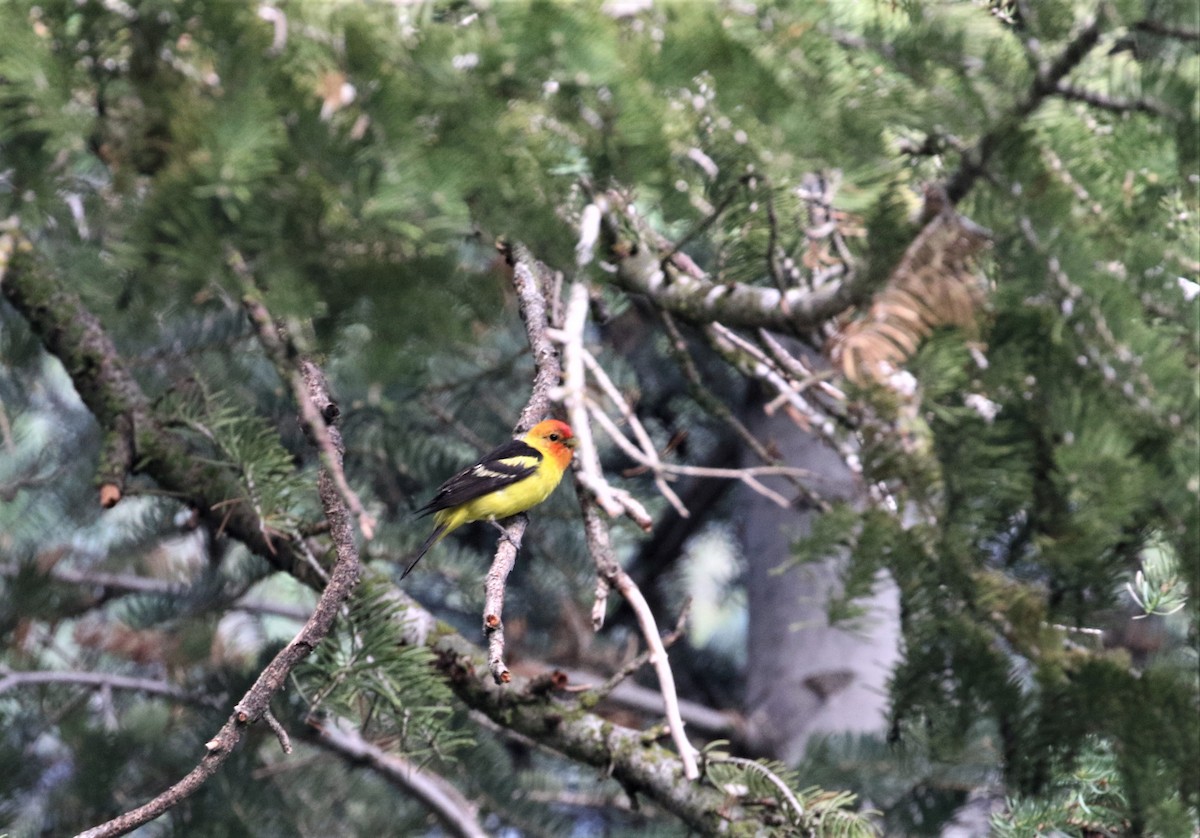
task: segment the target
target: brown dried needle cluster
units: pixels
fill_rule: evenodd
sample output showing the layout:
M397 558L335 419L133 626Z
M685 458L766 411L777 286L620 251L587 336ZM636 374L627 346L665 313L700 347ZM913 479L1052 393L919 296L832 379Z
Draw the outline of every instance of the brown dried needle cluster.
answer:
M907 249L882 290L875 294L864 315L845 324L834 337L830 351L832 360L850 380L860 384L885 382L918 348L922 340L940 326L956 326L973 332L987 295L986 285L975 264L977 254L991 242L988 231L960 215L947 204L934 215Z

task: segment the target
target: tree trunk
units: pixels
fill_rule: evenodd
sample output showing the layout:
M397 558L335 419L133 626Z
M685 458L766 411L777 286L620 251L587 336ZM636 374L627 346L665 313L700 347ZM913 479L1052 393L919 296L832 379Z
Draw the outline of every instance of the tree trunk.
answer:
M816 511L807 509L782 509L746 488L740 488L740 538L744 550L749 611L746 713L748 743L757 750L793 765L802 758L809 739L816 733L882 733L886 727L887 679L900 656L899 594L890 577L881 573L872 596L862 604L866 612L859 620L835 627L829 625L826 606L830 593L837 590L840 559L836 555L819 564L778 570L791 559L793 543L810 532ZM788 464L819 474L815 487L826 500L853 500L861 490L859 482L836 453L781 412L769 417L755 404L746 423L759 438L774 444ZM787 484L780 480L770 484L787 495Z

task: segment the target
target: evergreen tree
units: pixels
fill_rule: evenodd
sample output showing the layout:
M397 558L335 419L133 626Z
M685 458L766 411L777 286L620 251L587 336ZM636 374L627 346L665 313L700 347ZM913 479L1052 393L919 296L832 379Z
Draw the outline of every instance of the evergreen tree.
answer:
M455 834L932 834L975 817L999 835L1183 835L1200 829L1200 695L1197 347L1200 28L1182 0L902 3L201 2L10 2L0 6L0 623L0 832L69 834L139 806L202 764L245 695L274 703L200 787L151 826L162 834L423 834L436 821ZM482 568L497 536L486 524L462 529L399 586L398 571L426 533L411 514L446 476L510 434L539 365L506 260L547 266L552 337L580 336L592 359L582 383L605 481L648 508L649 537L627 516L602 524L666 631L695 593L694 615L670 657L703 777L689 781L639 698L660 680L629 665L641 632L612 595L606 630L591 638L597 538L568 487L534 512L507 593L508 654L518 679L495 687L477 645ZM898 602L899 664L890 672L886 735L812 739L811 719L756 699L755 686L779 671L836 703L842 670L801 674L796 627L854 633L885 587ZM348 492L318 487L340 458L313 447L296 365L300 353L318 360L337 398ZM278 693L255 692L312 612L338 618ZM332 496L361 500L363 578L354 593ZM736 555L736 523L770 521L794 542ZM624 683L574 693L544 674L558 666L590 684L624 671ZM773 591L772 581L815 573L812 602ZM729 640L748 619L781 630L749 649ZM830 472L807 474L788 435L818 447ZM589 326L572 333L563 319L578 286ZM733 725L709 710L763 712Z

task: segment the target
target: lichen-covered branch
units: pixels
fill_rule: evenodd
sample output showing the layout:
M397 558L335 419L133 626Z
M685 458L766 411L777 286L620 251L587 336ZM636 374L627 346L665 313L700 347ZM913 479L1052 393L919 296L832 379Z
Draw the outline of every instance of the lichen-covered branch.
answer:
M585 711L577 701L548 695L520 698L511 687L497 686L475 674L482 661L478 654L463 638L448 631L436 640L433 647L438 656L437 667L448 676L452 689L469 706L480 711L505 729L521 734L572 759L604 771L630 792L641 792L703 835L727 835L739 812L724 793L708 785L687 780L679 756L635 731Z
M610 237L617 270L613 278L624 290L648 296L657 308L694 323L721 322L732 328L765 328L788 334L799 335L811 333L858 301L866 291L862 287L863 272L854 273L815 289L797 286L782 291L777 288L734 282L717 282L645 226L632 205L614 191L605 195L603 216L606 233Z
M274 565L307 582L316 576L297 547L289 540L268 540L267 532L237 482L227 471L194 454L186 437L167 427L154 413L148 400L96 316L45 266L19 230L0 234L0 293L23 316L51 354L63 364L83 402L107 433L128 422L133 443L132 461L137 470L151 477L161 486L186 498L213 529L225 532Z

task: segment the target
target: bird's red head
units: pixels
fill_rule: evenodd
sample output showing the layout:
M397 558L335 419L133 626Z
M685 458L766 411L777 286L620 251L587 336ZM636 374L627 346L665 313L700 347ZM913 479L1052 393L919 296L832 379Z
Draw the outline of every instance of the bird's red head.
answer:
M529 436L544 440L551 444L561 444L572 448L576 443L575 435L569 425L557 419L549 419L538 423L529 432Z
M563 468L570 463L577 440L570 426L560 420L549 419L538 423L526 434L525 439L540 449L548 452L558 460Z

